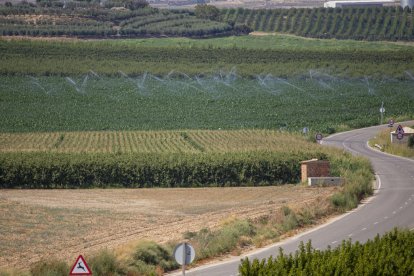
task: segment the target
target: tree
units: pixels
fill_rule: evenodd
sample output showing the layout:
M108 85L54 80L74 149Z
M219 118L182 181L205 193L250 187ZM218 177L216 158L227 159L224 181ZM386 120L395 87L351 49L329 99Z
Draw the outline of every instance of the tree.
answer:
M148 6L149 5L147 1L145 0L109 0L105 2L105 7L109 8L114 7L123 7L128 9L133 10L144 8Z
M214 6L210 5L202 4L198 4L200 5L196 5L195 9L195 13L196 17L204 19L215 20L219 20L220 12L218 8Z
M144 8L148 6L149 5L147 1L145 0L125 0L124 3L124 7L130 9L130 10L134 10Z

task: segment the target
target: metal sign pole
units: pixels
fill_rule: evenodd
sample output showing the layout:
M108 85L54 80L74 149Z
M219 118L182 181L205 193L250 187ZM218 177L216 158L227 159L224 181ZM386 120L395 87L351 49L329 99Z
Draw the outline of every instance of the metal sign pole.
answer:
M383 115L385 111L385 108L383 107L384 103L383 101L380 109L381 117L381 121L380 123L382 126L383 122Z
M193 247L189 243L185 242L184 242L177 245L174 250L173 255L175 259L178 264L182 265L182 275L185 276L186 265L190 264L195 258L195 252Z
M182 259L183 257L182 264L183 262L182 267L182 275L185 276L186 262L186 244L184 241L183 252Z

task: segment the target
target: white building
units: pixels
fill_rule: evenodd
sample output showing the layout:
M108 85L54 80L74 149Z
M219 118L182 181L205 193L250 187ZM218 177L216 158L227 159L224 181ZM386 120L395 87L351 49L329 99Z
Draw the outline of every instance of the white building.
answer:
M403 127L404 133L402 139L397 139L397 135L396 131L394 131L390 133L391 137L391 143L407 144L405 143L407 143L410 136L414 136L414 129L413 129L409 127Z
M354 7L376 7L391 6L395 5L395 1L391 0L377 0L375 1L364 0L360 1L329 1L324 3L324 7L327 8L335 8Z

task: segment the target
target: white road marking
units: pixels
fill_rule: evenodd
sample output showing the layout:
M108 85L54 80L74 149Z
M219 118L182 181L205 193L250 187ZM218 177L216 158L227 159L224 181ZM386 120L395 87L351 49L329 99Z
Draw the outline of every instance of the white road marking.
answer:
M403 206L402 206L398 209L403 209Z
M378 222L375 222L374 225L378 224Z
M381 180L379 176L380 175L376 175L378 180L378 189L376 190L380 190L381 188Z
M387 215L386 217L385 215L384 219L388 219Z
M407 203L409 202L405 202L405 205L409 204Z
M332 244L334 244L338 242L339 241L333 241Z
M396 214L396 211L394 211L393 214Z
M364 229L360 229L363 231L367 230L367 228L362 228Z
M354 235L352 233L348 235L348 237L352 237Z

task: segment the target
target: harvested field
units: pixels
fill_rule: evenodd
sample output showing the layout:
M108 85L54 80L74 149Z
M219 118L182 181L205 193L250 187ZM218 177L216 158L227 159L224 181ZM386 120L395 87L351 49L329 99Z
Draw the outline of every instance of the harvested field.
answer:
M196 231L206 227L216 228L227 219L233 217L253 219L273 213L283 206L288 206L293 209L320 204L334 192L335 188L309 188L301 186L287 185L275 187L214 188L180 189L108 189L78 190L0 190L0 268L26 268L43 257L54 256L67 260L75 259L78 254L88 254L103 247L114 248L136 240L147 239L162 243L172 240L180 240L185 231Z

